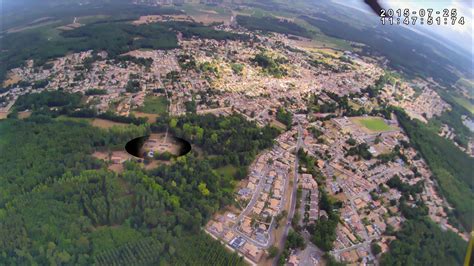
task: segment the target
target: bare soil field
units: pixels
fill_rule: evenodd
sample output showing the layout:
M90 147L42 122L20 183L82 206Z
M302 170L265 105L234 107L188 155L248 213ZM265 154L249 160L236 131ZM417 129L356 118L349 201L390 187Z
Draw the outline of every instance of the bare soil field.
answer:
M7 87L14 84L18 83L21 79L20 77L15 74L13 74L9 73L6 80L3 82L3 86L6 87Z
M144 117L147 118L149 123L154 123L158 120L156 119L160 116L157 114L153 114L141 112L135 111L134 110L133 115L140 118Z
M170 135L166 136L166 134L164 133L155 133L150 135L149 139L147 140L143 146L143 149L147 151L149 150L153 150L160 153L168 152L175 155L178 155L180 151L181 145L180 143L176 142L174 138Z
M97 118L96 118L92 120L91 125L96 127L103 128L110 128L114 126L126 126L129 124L123 123L115 122L108 120Z
M23 111L18 113L18 118L23 119L30 117L32 113L31 111Z

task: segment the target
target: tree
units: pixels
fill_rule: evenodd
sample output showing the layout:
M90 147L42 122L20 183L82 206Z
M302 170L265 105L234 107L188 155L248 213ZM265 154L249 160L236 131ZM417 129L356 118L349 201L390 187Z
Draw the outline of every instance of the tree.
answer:
M379 245L376 243L371 243L371 250L374 255L377 255L382 251L380 245Z
M279 250L278 248L272 245L268 250L268 258L273 258L278 254Z

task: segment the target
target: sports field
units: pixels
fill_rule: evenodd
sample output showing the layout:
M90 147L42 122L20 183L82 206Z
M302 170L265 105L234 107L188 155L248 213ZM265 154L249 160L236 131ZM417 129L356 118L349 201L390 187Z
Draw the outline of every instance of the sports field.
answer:
M379 132L388 131L396 129L396 128L389 125L381 118L379 117L354 117L356 118L352 118L352 121L357 124L364 127L369 130L375 132Z

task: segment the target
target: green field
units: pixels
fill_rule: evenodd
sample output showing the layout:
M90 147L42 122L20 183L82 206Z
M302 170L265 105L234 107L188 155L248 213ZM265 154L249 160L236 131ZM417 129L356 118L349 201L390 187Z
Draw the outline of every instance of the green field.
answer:
M166 97L164 96L146 96L145 98L144 105L137 109L140 111L146 113L156 114L163 115L167 113L168 109L168 101Z
M453 97L454 100L460 105L466 109L472 114L474 114L474 106L468 99L460 97Z
M237 168L235 166L231 165L225 165L227 166L220 167L216 169L216 172L219 174L229 178L234 178L235 175L237 171Z
M394 128L385 123L385 122L382 118L378 117L356 117L358 118L353 118L352 121L366 128L371 131L380 132L393 130Z

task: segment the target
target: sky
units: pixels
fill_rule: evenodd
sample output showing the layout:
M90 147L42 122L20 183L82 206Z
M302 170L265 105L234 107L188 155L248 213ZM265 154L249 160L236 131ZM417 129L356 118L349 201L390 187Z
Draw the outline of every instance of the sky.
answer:
M429 35L435 39L439 39L441 37L457 44L467 51L470 51L470 55L474 54L474 49L473 45L474 41L474 26L473 22L474 16L474 6L472 0L421 0L378 0L384 9L392 8L393 10L400 9L406 9L415 10L432 8L435 11L441 11L446 8L450 10L456 8L458 14L458 18L462 16L465 18L465 24L463 25L458 24L454 25L449 24L447 25L429 25L425 24L414 27L412 25L404 27ZM367 12L372 12L369 7L365 4L363 0L333 0L333 2Z

